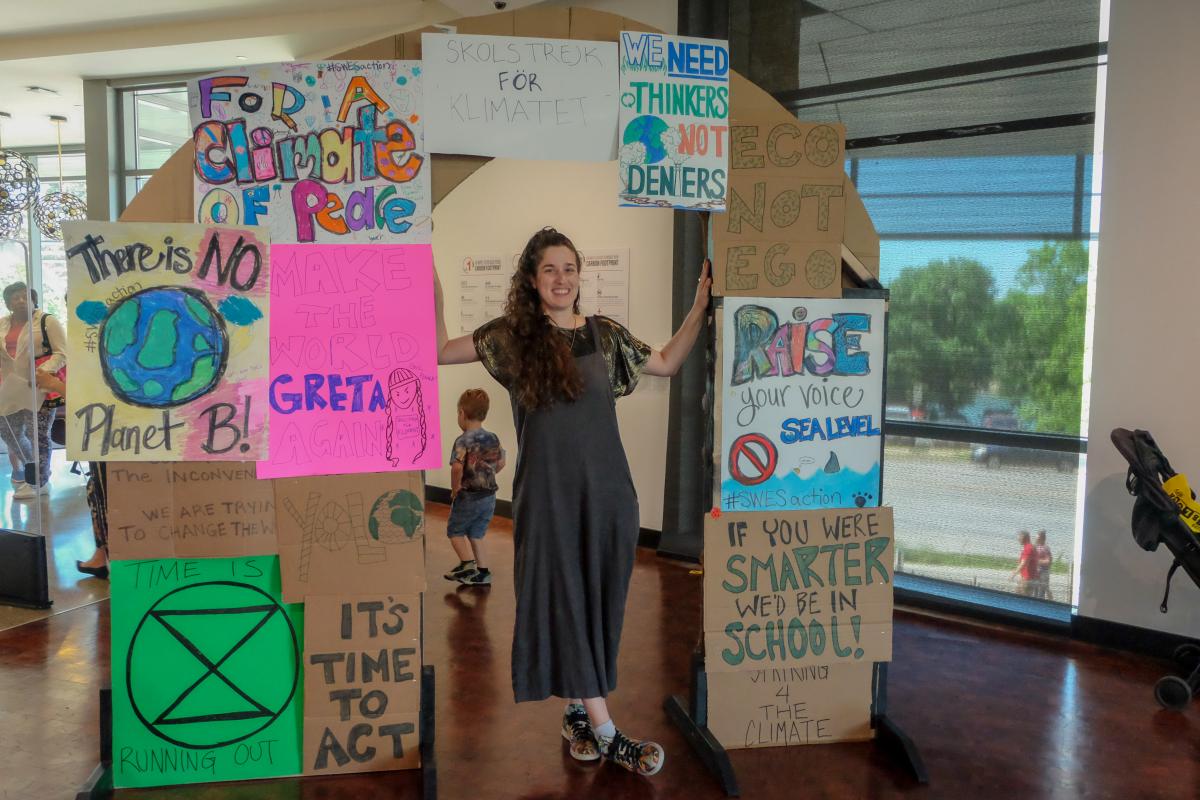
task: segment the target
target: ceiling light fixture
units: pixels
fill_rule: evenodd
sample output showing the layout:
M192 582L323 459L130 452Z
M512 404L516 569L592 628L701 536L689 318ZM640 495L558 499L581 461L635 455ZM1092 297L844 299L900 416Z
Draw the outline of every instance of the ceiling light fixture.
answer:
M64 116L50 115L51 121L55 123L57 136L57 148L59 172L59 191L46 194L38 200L34 208L34 219L43 237L52 240L62 240L62 223L86 219L87 209L83 200L77 196L63 191L61 133L61 124L68 120Z
M51 88L34 85L30 85L25 87L28 92L35 93L39 93L57 95L61 93L59 91Z
M40 183L37 173L31 162L18 152L4 149L0 142L0 215L15 215L28 209L37 197L40 187ZM6 112L0 112L0 119L8 119L12 116Z

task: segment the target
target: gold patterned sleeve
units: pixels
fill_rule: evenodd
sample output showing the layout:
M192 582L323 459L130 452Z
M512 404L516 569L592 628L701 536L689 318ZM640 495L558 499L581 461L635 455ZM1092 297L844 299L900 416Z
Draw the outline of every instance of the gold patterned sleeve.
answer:
M652 352L651 347L637 338L626 328L610 318L597 315L602 340L600 344L606 361L614 397L617 398L631 394L637 385L644 367Z
M488 373L507 389L511 388L510 350L507 343L508 338L503 316L486 323L475 330L472 335L474 345L482 363Z

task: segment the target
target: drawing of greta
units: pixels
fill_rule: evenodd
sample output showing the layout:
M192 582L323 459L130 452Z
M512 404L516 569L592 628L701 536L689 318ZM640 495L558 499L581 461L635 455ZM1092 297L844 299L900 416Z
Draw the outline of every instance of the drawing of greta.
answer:
M407 368L396 368L389 376L386 408L388 416L386 427L386 456L393 467L397 467L403 455L415 450L411 463L416 463L426 449L427 431L421 384L417 375Z

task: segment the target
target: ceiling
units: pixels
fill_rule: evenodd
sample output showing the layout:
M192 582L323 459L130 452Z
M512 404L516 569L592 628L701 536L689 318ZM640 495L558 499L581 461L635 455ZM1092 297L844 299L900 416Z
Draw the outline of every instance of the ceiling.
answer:
M64 144L83 142L83 79L204 73L241 62L258 63L322 57L379 38L382 32L413 28L457 18L495 12L491 0L345 0L332 4L325 0L128 0L83 3L78 0L39 0L5 3L0 38L0 110L12 116L0 119L0 139L5 147L52 146L56 137L50 114L68 117L61 130ZM510 0L509 10L532 4L537 0ZM30 92L30 85L50 91Z

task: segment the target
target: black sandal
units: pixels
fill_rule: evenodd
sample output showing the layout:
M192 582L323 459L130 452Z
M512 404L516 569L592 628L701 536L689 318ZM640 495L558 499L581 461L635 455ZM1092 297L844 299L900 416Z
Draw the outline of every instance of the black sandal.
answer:
M96 577L100 579L108 579L109 573L109 569L108 565L104 565L97 567L88 566L84 565L82 561L76 560L76 568L82 573Z

